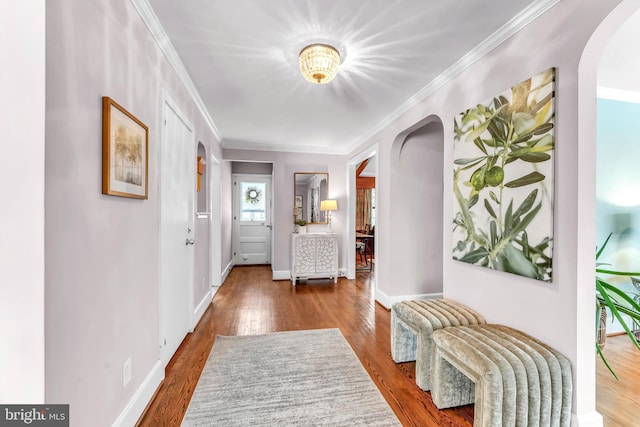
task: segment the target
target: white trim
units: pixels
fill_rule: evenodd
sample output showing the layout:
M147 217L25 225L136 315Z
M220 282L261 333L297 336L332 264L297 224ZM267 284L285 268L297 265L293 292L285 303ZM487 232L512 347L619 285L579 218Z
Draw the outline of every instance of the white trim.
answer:
M234 266L233 260L231 260L225 268L221 275L221 276L220 284L222 285L228 276L230 272Z
M194 311L193 316L193 321L191 327L190 332L193 332L198 323L211 302L212 298L213 298L211 286L203 298Z
M187 71L170 41L169 38L150 5L148 0L131 0L132 4L147 27L150 33L176 73L178 78L182 83L185 89L192 99L195 105L202 116L219 142L222 142L222 137L208 111Z
M133 395L123 410L113 423L112 426L131 426L135 425L140 417L164 378L164 370L162 366L162 362L158 360L140 386Z
M601 427L604 425L603 418L601 414L597 412L590 412L592 413L583 414L578 416L572 413L571 416L571 426L588 427Z
M280 144L263 144L234 140L225 141L217 129L202 100L195 86L148 1L149 0L130 0L140 15L158 45L173 68L202 115L223 148L252 150L298 152L332 154L347 154L358 146L371 138L395 120L428 97L441 87L465 70L520 30L557 4L561 0L538 0L531 4L471 50L406 101L390 114L380 121L378 125L362 137L344 145L339 149L332 149L328 147L308 147Z
M272 276L272 280L276 281L279 280L289 280L291 279L290 270L276 271L274 269Z
M222 233L221 226L221 189L222 185L220 160L210 152L210 164L208 173L209 181L209 209L211 213L210 218L210 234L209 238L210 256L210 262L209 262L212 293L212 298L222 283L220 280L221 270L221 239Z
M373 158L375 163L376 179L379 169L379 145L377 141L351 158L347 162L347 197L348 201L347 220L347 242L354 242L348 246L348 253L352 253L355 251L356 203L356 171L359 164L366 159ZM347 262L346 277L349 279L355 279L356 275L355 257L347 256ZM379 239L374 239L374 253L379 253L377 249ZM377 281L374 281L374 291L377 291ZM376 208L376 216L380 212ZM377 272L377 265L374 265ZM375 219L379 219L378 215Z
M598 86L597 89L597 97L607 99L625 102L634 103L640 104L640 92L631 91L627 90L617 89Z
M421 300L436 299L443 298L443 293L422 294L391 296L388 295L376 288L375 298L384 308L390 309L394 303L409 300Z
M385 118L380 121L372 130L351 144L345 144L346 150L345 154L356 148L360 144L370 139L394 121L434 93L438 89L467 69L472 65L548 10L557 4L561 0L540 0L531 4L520 13L514 17L449 67L401 105Z

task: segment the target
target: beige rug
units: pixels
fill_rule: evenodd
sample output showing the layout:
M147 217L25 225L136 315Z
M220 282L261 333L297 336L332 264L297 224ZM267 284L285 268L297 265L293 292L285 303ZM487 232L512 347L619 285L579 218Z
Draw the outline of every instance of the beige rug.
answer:
M183 426L397 426L401 425L351 348L338 329L323 329L236 337L217 336L183 421Z

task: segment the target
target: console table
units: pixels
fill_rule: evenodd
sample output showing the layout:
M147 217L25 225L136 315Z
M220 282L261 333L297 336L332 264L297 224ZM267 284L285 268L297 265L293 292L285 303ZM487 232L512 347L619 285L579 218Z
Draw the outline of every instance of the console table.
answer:
M338 245L336 233L308 233L304 234L292 233L291 238L291 264L290 268L292 284L295 286L298 279L305 278L333 278L335 283L337 283L338 271Z

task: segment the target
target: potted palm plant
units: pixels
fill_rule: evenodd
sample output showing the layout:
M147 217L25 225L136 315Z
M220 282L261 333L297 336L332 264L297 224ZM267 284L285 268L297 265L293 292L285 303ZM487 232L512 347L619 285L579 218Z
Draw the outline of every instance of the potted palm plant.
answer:
M619 379L608 363L602 351L604 344L604 338L606 331L601 328L603 317L606 322L606 312L609 311L613 317L621 324L625 332L638 350L640 350L638 339L622 317L622 315L628 315L635 324L640 324L640 305L626 293L616 286L609 283L603 279L599 275L605 275L625 276L633 278L640 277L640 272L630 272L620 271L604 268L608 264L597 262L600 256L604 250L612 234L609 234L603 245L596 253L596 278L595 282L596 288L597 329L596 333L598 337L596 341L596 346L597 352L613 376L617 379Z

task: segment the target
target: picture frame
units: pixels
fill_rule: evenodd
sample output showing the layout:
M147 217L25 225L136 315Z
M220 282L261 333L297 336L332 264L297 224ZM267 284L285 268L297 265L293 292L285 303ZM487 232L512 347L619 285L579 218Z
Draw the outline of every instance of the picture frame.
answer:
M303 200L303 196L301 195L296 195L295 198L295 206L299 208L302 208Z
M148 127L119 104L109 97L105 96L102 99L103 110L102 161L102 194L139 199L148 199Z

